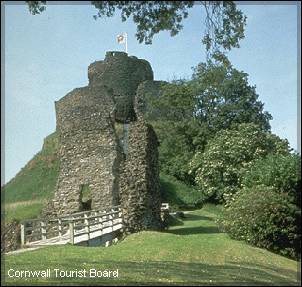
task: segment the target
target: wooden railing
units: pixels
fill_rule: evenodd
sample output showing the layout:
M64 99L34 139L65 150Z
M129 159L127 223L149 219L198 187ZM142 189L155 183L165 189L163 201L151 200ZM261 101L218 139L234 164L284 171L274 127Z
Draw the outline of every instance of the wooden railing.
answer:
M25 245L37 241L41 241L57 237L60 240L69 233L70 243L74 244L77 237L85 235L89 241L91 232L97 232L102 230L105 228L111 228L113 230L116 225L122 223L122 218L119 205L106 210L95 210L79 212L73 214L61 216L55 219L32 219L21 221L21 245Z
M56 242L69 242L72 244L90 240L92 234L103 234L103 230L106 230L105 234L110 233L118 229L122 229L122 215L120 205L106 210L95 210L79 212L67 215L61 216L55 219L32 219L21 221L21 246L37 243L46 245L51 239L55 239ZM161 207L161 216L164 222L169 213L169 203L163 203Z
M122 223L121 212L119 209L113 209L109 212L92 216L88 216L87 214L84 214L84 218L76 218L69 221L70 241L71 244L74 244L76 237L79 237L85 235L87 241L90 240L90 236L91 232L98 232L107 229L107 233L110 233L114 231L114 227Z

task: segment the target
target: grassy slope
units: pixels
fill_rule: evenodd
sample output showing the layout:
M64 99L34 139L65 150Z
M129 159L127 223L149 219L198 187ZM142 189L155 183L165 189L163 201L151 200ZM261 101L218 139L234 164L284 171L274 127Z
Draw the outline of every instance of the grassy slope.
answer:
M162 200L164 202L169 202L172 211L176 209L182 209L187 210L193 208L196 201L200 199L200 193L193 188L188 186L181 182L177 180L173 177L165 174L161 174L160 177Z
M232 283L236 285L249 284L280 285L295 285L297 278L297 262L258 248L250 246L242 242L233 240L223 233L219 233L215 220L219 210L214 206L207 205L200 210L190 212L180 225L174 226L165 232L142 232L130 235L124 240L115 245L108 248L100 247L86 247L72 246L50 247L17 255L6 256L5 266L7 270L11 268L18 270L24 269L29 270L40 270L44 268L57 268L65 270L94 268L100 270L108 269L113 270L119 269L119 279L91 278L73 278L57 279L53 277L49 279L12 280L6 277L7 283L12 285L24 283L31 284L71 284L84 285L93 284L97 285L112 284L140 284L144 283L159 284L187 284L228 285Z
M44 141L43 147L41 151L32 158L26 165L11 181L7 183L1 191L1 199L5 206L5 220L9 221L13 218L19 219L26 218L32 218L37 217L41 210L45 201L53 194L58 174L59 166L59 161L57 155L58 142L56 134L54 133L47 137Z

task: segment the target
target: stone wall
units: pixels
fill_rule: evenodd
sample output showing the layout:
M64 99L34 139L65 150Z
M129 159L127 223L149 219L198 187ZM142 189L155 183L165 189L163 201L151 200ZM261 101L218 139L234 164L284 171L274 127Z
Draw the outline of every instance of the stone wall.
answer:
M7 252L15 250L19 248L21 243L20 242L20 237L21 239L20 233L21 229L20 224L18 221L14 220L12 222L5 224L1 224L1 253L3 252Z
M120 203L123 209L124 221L128 233L148 228L161 228L158 159L158 143L156 135L152 127L144 121L143 110L138 103L142 103L143 93L154 85L156 93L158 84L153 81L153 73L150 65L147 61L132 57L128 57L126 53L120 52L108 52L104 60L95 62L88 67L89 86L81 88L77 88L55 103L56 110L57 130L59 137L59 147L60 171L54 198L43 211L44 216L53 216L80 211L87 207L87 202L82 202L82 186L88 186L90 190L91 209L104 209ZM115 122L125 123L129 124L129 133L124 135L123 141L119 141L115 128ZM126 152L122 145L128 143ZM140 84L147 88L138 88ZM148 82L147 86L141 83Z
M81 188L85 185L89 186L91 193L91 209L101 208L105 209L118 204L118 191L119 163L122 159L121 149L118 143L114 128L114 121L112 118L112 112L114 109L114 103L111 90L104 86L88 87L76 89L64 97L56 103L57 127L60 145L59 151L60 165L60 171L56 189L56 193L53 202L53 209L56 214L64 214L71 213L83 210L85 205L82 201Z
M152 127L145 122L141 117L135 122L130 124L129 131L129 137L127 158L123 165L121 176L120 189L121 206L124 218L124 224L126 233L136 232L145 229L157 229L161 228L160 210L161 204L159 182L158 155L158 143L156 135Z

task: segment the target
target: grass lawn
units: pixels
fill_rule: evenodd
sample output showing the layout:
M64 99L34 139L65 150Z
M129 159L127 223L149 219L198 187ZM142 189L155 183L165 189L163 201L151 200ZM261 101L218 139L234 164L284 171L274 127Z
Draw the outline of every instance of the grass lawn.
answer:
M203 209L186 213L186 218L164 232L156 232L150 231L133 234L117 244L107 248L103 247L87 247L71 246L49 247L16 255L6 256L4 266L6 270L2 270L2 284L11 285L84 285L137 285L146 284L175 285L179 284L212 285L297 285L297 273L298 263L294 261L259 248L255 248L239 241L231 240L225 233L220 233L215 222L215 218L219 212L219 208L207 204ZM53 268L63 270L88 269L106 270L118 270L119 278L55 278ZM7 270L12 269L17 270L39 270L51 268L52 278L24 279L16 279L8 278Z

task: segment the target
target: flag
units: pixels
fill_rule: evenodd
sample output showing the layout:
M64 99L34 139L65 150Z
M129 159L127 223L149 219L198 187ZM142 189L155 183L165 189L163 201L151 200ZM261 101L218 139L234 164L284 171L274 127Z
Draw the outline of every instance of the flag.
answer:
M121 34L117 36L117 42L120 44L122 44L126 42L126 38L125 34Z

